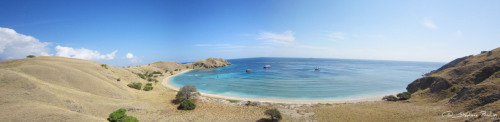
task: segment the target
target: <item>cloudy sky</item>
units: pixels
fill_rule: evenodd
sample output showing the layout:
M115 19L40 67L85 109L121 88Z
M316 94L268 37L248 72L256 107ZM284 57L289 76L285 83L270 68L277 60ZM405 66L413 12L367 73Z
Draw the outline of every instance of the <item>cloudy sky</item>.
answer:
M205 1L186 0L146 1L124 1L64 0L58 1L46 0L42 1L8 0L0 3L0 60L24 58L29 54L72 57L91 60L118 66L145 64L161 60L184 62L199 60L211 57L227 58L268 57L296 57L366 59L447 62L456 58L500 47L500 1L357 1L255 0L227 0Z

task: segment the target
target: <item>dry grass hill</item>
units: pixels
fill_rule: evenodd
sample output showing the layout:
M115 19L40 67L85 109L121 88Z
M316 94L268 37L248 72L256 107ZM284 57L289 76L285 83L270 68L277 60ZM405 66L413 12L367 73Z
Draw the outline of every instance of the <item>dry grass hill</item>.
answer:
M412 83L408 85L407 90L413 93L416 98L412 98L413 101L420 100L442 104L451 108L450 110L456 113L463 112L468 112L475 115L481 115L480 111L484 111L490 114L500 114L500 47L491 51L484 51L477 55L473 55L459 58L428 74L424 77L416 80ZM467 118L463 118L463 120L484 121L496 120L489 117L471 117Z
M110 113L120 108L128 109L127 115L135 116L141 121L257 121L267 117L262 113L269 108L278 108L283 113L283 121L440 121L475 120L483 121L498 120L485 117L480 118L476 117L454 119L442 116L443 112L451 110L455 112L464 111L476 112L481 110L491 111L499 115L499 86L500 48L477 55L458 59L420 79L416 80L406 88L413 94L411 99L394 102L386 101L364 102L360 103L303 105L299 104L263 104L259 106L250 106L227 104L230 100L211 98L204 100L197 101L197 108L192 111L177 110L177 105L171 102L175 97L176 92L148 79L156 79L160 81L164 78L189 69L207 68L231 65L224 59L210 59L187 64L180 64L175 62L161 61L141 66L125 68L119 68L95 62L79 59L59 57L38 57L34 58L0 61L0 109L0 120L5 121L105 121ZM154 89L150 91L138 90L130 88L126 85L133 82L148 83L153 83ZM146 75L144 79L137 74ZM153 72L161 72L154 75Z

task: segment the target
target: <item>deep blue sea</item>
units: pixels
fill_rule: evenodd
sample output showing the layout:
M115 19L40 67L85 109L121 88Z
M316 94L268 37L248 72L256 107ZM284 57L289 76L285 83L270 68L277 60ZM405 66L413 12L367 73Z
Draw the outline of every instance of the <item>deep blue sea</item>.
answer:
M406 86L423 74L436 69L446 63L394 61L368 60L336 59L302 58L247 58L227 60L234 65L213 69L193 70L189 72L173 77L170 82L174 86L181 87L185 85L195 85L200 92L217 95L235 97L249 98L272 99L311 100L332 100L355 99L377 95L377 96L406 91ZM271 65L270 69L264 69L264 65ZM314 70L316 67L320 67L319 71ZM245 72L246 69L251 69L251 72Z

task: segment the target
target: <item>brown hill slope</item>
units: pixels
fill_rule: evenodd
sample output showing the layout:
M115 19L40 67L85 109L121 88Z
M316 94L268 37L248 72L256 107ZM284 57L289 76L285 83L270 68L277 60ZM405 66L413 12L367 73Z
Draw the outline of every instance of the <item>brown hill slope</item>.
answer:
M259 107L249 108L245 106L235 106L202 101L197 102L198 105L195 111L187 111L177 110L178 105L172 103L171 101L175 99L175 91L170 90L158 83L146 81L130 70L136 70L141 73L143 69L151 68L151 71L161 70L162 67L155 67L146 65L132 68L118 68L108 65L104 68L101 63L79 59L59 57L38 57L30 59L23 59L0 61L0 120L5 121L81 121L86 122L105 121L110 113L120 108L127 108L127 115L135 116L141 121L151 122L164 121L255 121L266 116L262 113L266 108ZM141 82L143 85L147 83L153 83L154 89L150 91L138 90L127 87L127 84L132 82ZM163 64L175 69L177 65ZM168 75L158 77L160 80ZM116 80L120 77L120 81Z
M0 107L1 105L0 119L10 121L46 121L50 120L81 121L104 121L109 113L120 106L134 106L142 103L130 101L134 96L134 90L127 87L126 84L132 81L141 81L141 79L134 77L135 75L125 70L111 66L104 67L99 63L83 60L70 58L56 57L38 57L31 59L27 59L9 60L0 62ZM118 77L122 80L120 82L116 81Z
M500 98L500 47L491 51L483 51L481 54L459 58L428 74L424 77L416 80L412 83L408 85L407 90L416 96L422 98L426 98L427 101L436 102L442 102L456 110L453 111L468 111L473 112L484 111L493 112L500 115L500 102L498 101Z

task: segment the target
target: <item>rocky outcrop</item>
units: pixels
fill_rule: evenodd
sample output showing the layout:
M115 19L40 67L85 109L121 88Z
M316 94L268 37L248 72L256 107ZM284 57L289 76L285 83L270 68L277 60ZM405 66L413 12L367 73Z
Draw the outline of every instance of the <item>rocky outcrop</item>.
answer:
M204 60L197 61L191 64L195 67L198 68L214 68L227 66L232 64L231 63L224 59L220 58L206 58L208 59Z
M448 89L451 85L446 79L439 77L425 77L418 79L413 82L406 87L408 88L406 88L408 92L413 93L419 90L424 90L422 89L430 88L430 91L433 93L438 92L442 90Z

